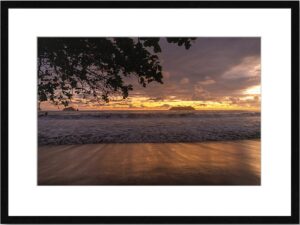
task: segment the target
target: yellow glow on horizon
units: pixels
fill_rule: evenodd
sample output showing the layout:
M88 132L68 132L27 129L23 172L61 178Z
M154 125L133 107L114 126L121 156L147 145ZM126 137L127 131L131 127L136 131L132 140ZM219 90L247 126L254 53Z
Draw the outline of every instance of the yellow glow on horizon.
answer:
M255 105L246 105L232 104L230 100L216 101L194 101L175 99L156 101L149 100L149 98L131 97L126 102L122 101L115 101L104 105L82 104L81 105L77 104L72 104L74 107L79 109L80 111L85 110L168 110L172 107L185 107L190 106L197 110L255 110L259 110L259 107ZM42 110L61 110L64 108L62 107L59 108L55 107L49 103L42 103ZM253 99L253 97L246 96L246 100L249 98Z

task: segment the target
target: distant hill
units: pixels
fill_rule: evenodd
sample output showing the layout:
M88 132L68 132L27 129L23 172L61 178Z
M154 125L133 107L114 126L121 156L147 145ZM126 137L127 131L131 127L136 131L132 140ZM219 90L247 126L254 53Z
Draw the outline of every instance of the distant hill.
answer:
M73 107L67 107L62 110L64 111L78 111L78 108L77 110Z
M194 110L196 109L191 106L178 106L176 107L172 107L168 110Z

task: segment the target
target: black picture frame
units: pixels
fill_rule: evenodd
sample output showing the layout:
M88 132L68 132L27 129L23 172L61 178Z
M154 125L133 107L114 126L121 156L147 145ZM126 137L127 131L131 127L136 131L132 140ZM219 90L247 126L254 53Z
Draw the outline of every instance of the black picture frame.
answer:
M69 223L104 224L163 224L167 223L174 224L197 224L201 223L208 224L228 224L237 223L241 224L256 223L272 223L276 224L299 223L299 119L299 1L180 1L176 2L164 1L144 2L130 1L120 1L116 2L104 1L30 1L7 1L1 3L1 223L13 224L50 224L54 223L63 224ZM8 120L9 115L8 108L8 78L9 74L8 67L8 56L9 52L8 45L8 10L13 8L118 8L286 8L291 9L291 28L292 58L291 62L292 74L292 135L291 139L292 143L291 156L292 169L291 198L291 216L9 216L8 181L8 155L9 151L8 140L8 131L9 127ZM276 195L273 200L276 201Z

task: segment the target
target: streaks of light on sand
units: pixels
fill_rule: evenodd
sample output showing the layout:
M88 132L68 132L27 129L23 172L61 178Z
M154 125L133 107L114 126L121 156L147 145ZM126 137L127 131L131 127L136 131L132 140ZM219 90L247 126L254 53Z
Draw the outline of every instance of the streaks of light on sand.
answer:
M192 143L149 143L127 144L97 144L75 145L45 146L39 147L38 156L38 181L39 185L260 185L260 140L243 140L241 141L227 141Z

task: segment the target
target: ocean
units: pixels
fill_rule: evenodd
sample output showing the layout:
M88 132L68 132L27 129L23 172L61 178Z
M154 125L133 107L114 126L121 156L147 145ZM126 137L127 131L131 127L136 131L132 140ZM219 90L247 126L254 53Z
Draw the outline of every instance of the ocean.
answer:
M137 111L131 110L129 111L85 111L67 112L63 111L49 112L47 116L40 112L38 118L38 145L82 144L107 143L163 143L186 142L197 142L227 140L243 140L260 138L260 127L261 121L260 112L242 111L156 111L141 110Z

